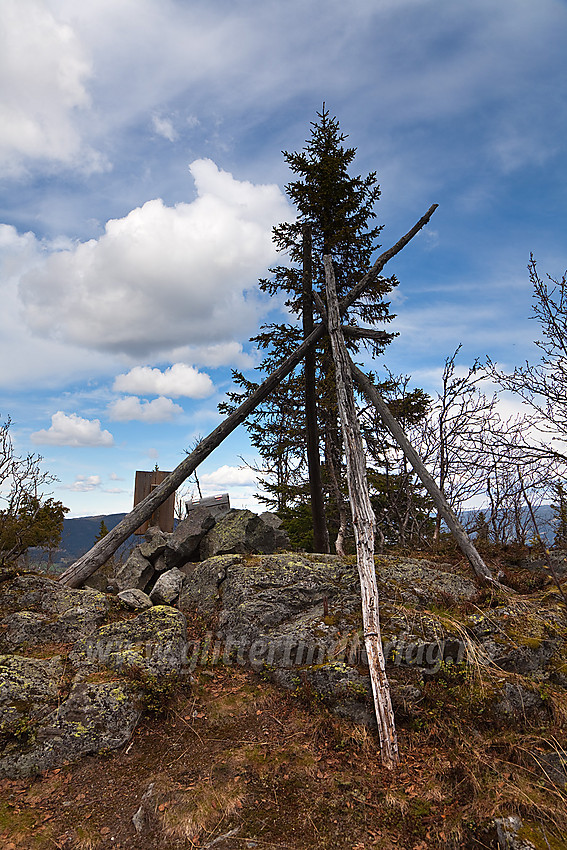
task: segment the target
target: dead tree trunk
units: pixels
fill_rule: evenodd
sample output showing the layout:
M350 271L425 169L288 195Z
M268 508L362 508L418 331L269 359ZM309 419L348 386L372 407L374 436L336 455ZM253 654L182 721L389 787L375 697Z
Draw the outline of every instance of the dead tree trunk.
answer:
M304 363L305 391L306 448L308 464L311 507L313 526L313 537L314 551L318 553L330 553L329 538L326 522L322 486L319 447L319 437L317 417L315 364L315 350L311 349L306 354ZM302 305L304 338L308 337L313 329L312 260L312 248L311 231L308 225L303 226L303 272L302 276L303 292Z
M327 293L328 323L336 374L337 397L346 454L347 479L357 551L357 559L361 590L364 637L379 733L382 763L392 770L399 761L396 732L380 632L379 613L379 601L374 560L374 542L375 520L369 496L363 442L356 411L349 358L340 325L340 316L335 284L334 272L331 258L327 254L324 258Z
M392 414L376 388L369 379L349 358L352 374L363 393L367 396L375 407L383 422L401 448L433 500L438 511L446 523L462 551L469 561L477 577L485 584L498 585L476 549L436 483L427 470L422 460L409 441L400 425Z
M197 446L160 485L101 540L96 543L89 551L63 572L59 579L62 583L71 587L78 587L113 555L118 548L183 482L199 465L255 408L303 358L306 352L326 334L326 324L318 324L312 332L272 375L267 378L247 400ZM427 212L396 244L379 256L372 267L341 302L340 309L345 311L372 285L388 261L403 249L420 230L426 225L437 208L435 203Z

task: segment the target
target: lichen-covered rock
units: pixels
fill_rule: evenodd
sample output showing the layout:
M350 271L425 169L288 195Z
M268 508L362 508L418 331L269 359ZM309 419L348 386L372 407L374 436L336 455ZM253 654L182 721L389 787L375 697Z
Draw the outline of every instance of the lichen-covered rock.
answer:
M338 594L348 595L348 584L341 584L341 577L345 571L339 560L330 561L325 557L282 554L243 559L226 563L226 579L222 583L222 605L219 621L219 627L223 634L253 636L265 633L284 623L304 611L312 610L319 621L323 620L322 615L324 600L331 604Z
M282 519L275 513L266 511L260 514L260 519L265 523L274 529L274 543L275 547L274 551L289 550L291 546L289 536L283 525Z
M567 751L563 749L558 748L547 752L534 751L529 754L534 765L538 771L550 784L557 786L563 790L567 789Z
M146 532L144 536L144 541L136 548L143 557L155 565L156 560L163 554L172 536L170 533L162 531L158 526L151 526Z
M31 658L14 655L2 655L0 659L0 733L14 732L19 723L38 720L49 708L57 703L63 672L63 662L60 656L44 659Z
M529 840L521 836L522 826L522 819L514 815L508 817L495 819L495 823L499 850L536 850L536 846Z
M133 549L125 563L116 571L116 583L119 591L135 588L144 591L148 584L154 576L155 571L154 567L149 560L142 555L139 546Z
M187 647L186 620L182 613L168 606L154 606L132 619L103 626L87 638L79 640L73 648L69 656L72 662L79 667L88 668L98 664L120 672L139 674L155 677L170 674L180 674L187 671Z
M133 588L131 589L127 589L117 594L117 598L127 607L132 610L145 610L153 606L153 602L147 594L140 590Z
M29 776L77 759L84 755L117 748L126 743L132 735L140 713L136 692L128 682L113 681L104 683L78 683L72 689L68 699L50 714L38 729L34 741L26 748L22 748L17 742L9 744L0 758L0 775L15 778Z
M185 578L178 603L179 609L192 614L197 612L206 620L210 619L220 605L221 598L219 589L226 578L228 568L242 563L242 557L235 555L227 555L213 557L201 563L189 564L184 567L183 571Z
M161 574L149 595L153 604L158 605L164 604L170 605L176 601L180 594L185 576L185 574L178 569L174 568Z
M200 546L200 560L205 560L216 555L229 554L268 554L276 552L280 548L281 530L275 527L273 523L247 510L232 509L219 519L214 527L203 539Z
M215 517L207 507L199 507L189 512L188 516L179 523L168 541L168 545L163 555L165 568L169 569L181 566L191 560L197 560L200 545L207 533L214 528L216 521Z
M106 595L90 589L72 590L45 577L28 574L18 577L4 587L2 597L2 610L14 611L3 619L4 630L3 643L6 649L10 649L56 643L71 643L83 635L89 634L103 622L108 612L110 603Z
M3 610L22 610L43 612L51 615L60 614L76 608L90 609L92 616L98 621L102 620L109 610L109 602L104 594L91 589L71 589L48 577L30 573L21 575L2 586L1 606Z
M425 560L382 556L376 559L378 584L381 595L390 600L419 605L442 604L448 601L455 602L470 601L478 595L478 589L473 580L454 573L448 564L446 570L442 570L438 565L434 565Z
M506 682L503 686L500 699L497 700L494 705L494 711L498 716L506 718L510 717L527 718L545 710L545 702L538 693L528 690L519 683Z

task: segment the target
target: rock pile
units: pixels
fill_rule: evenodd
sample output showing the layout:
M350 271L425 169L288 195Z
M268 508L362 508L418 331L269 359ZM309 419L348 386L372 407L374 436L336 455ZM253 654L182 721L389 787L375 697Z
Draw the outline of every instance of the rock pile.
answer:
M185 575L190 572L196 562L218 555L230 554L273 553L279 550L289 548L289 539L277 516L268 512L259 516L247 510L232 509L221 515L212 513L207 507L193 509L186 518L179 523L173 533L167 533L154 526L149 529L143 542L134 548L124 565L120 567L111 583L115 584L123 601L135 608L143 608L153 604L170 604L178 598Z

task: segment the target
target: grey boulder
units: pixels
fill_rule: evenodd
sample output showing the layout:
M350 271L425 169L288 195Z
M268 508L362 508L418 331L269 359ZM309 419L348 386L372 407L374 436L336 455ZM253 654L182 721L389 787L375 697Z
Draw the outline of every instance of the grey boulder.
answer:
M149 596L144 592L135 588L131 588L118 593L117 597L124 605L133 610L145 610L152 607L153 603Z
M157 581L149 596L152 603L158 605L163 604L170 605L177 600L180 594L185 576L185 574L178 569L174 568L163 573L159 576Z

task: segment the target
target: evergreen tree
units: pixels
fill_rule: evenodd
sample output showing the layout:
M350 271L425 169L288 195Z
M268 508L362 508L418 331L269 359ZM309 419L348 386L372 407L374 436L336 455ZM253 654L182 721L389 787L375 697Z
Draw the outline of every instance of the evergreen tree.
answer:
M95 538L95 542L102 540L108 533L108 529L104 520L105 519L101 519L99 530Z
M558 483L554 486L556 497L556 502L552 505L552 509L554 518L554 528L555 532L554 543L554 547L563 549L567 547L567 498L563 484Z
M375 218L374 207L381 193L374 172L365 177L349 175L357 149L343 145L346 137L340 130L339 123L324 106L316 122L311 123L311 134L302 152L283 152L284 158L296 178L286 186L286 193L297 208L297 219L292 223L282 223L274 228L274 240L279 251L286 254L290 264L270 269L271 277L260 281L260 288L271 295L285 294L290 321L262 326L261 333L251 339L265 354L258 368L261 373L271 373L303 339L299 323L304 315L305 302L303 274L305 227L309 228L312 244L312 288L325 301L324 254L331 254L334 264L338 297L344 296L370 266L381 227L368 225ZM309 498L306 456L305 395L305 365L283 383L257 410L247 425L253 442L263 460L265 502L288 517ZM315 388L323 483L327 504L327 516L335 531L345 528L348 515L344 493L344 471L342 441L336 398L334 368L329 339L324 337L315 352ZM393 277L388 280L379 278L366 296L343 317L343 324L387 322L393 318L383 298L397 282ZM258 385L234 371L234 380L244 391L229 394L229 402L220 408L227 413ZM393 335L384 334L382 339L368 342L375 352L380 352ZM350 352L356 352L361 340L347 337Z

